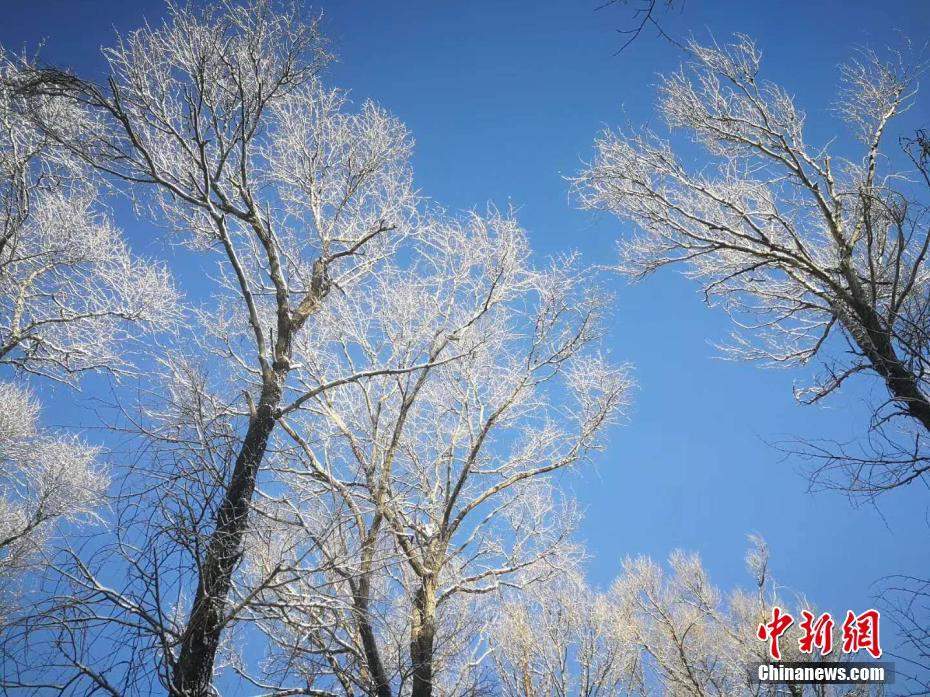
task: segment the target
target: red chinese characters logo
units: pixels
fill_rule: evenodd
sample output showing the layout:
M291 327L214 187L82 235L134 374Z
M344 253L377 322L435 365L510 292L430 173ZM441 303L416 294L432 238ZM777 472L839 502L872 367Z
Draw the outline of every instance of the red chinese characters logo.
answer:
M842 652L849 654L865 650L876 659L882 656L879 637L880 613L872 608L857 615L853 611L848 611L842 626ZM799 626L801 633L798 643L800 653L812 654L816 650L822 655L828 655L834 650L833 636L835 623L830 613L824 613L818 616L808 611L802 611ZM758 639L769 642L769 654L775 660L781 660L779 640L794 623L794 617L776 605L772 610L771 620L760 624L757 631Z
M852 611L848 611L843 626L843 644L842 648L844 653L853 653L864 649L875 658L881 657L882 651L879 641L879 627L880 613L874 609L870 609L856 616Z
M774 606L772 614L772 620L766 623L760 624L757 633L760 640L769 640L769 649L770 655L778 661L781 657L778 640L781 635L792 625L794 620L790 614L783 612L778 606Z
M823 613L815 620L814 615L807 611L802 611L803 620L799 625L805 634L799 639L799 650L804 653L811 654L816 647L822 655L829 655L833 649L833 635L834 621L829 613Z

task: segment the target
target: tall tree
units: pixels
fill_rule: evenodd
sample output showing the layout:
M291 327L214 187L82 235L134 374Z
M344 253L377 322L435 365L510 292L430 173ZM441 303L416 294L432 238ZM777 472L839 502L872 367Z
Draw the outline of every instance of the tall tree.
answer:
M796 393L804 402L816 402L837 391L851 376L872 374L884 383L888 398L873 405L872 436L860 451L835 449L813 442L806 454L822 460L824 480L867 497L926 478L930 471L925 444L930 423L930 388L927 371L930 332L927 211L929 187L925 155L916 140L904 140L904 159L886 139L895 119L914 102L917 72L897 56L885 62L872 52L862 51L842 69L843 87L837 111L859 140L858 155L846 160L839 145L810 146L805 137L805 117L787 90L760 77L761 54L750 39L740 36L732 46L688 44L692 60L680 71L661 78L659 108L670 129L681 129L706 151L710 163L697 169L680 160L672 144L647 130L637 133L607 131L596 140L596 157L576 181L582 206L610 211L639 230L622 239L619 270L639 279L669 264L682 264L702 285L708 302L721 302L739 328L732 355L784 365L802 365L819 356L826 367L814 384ZM839 468L849 476L838 482L830 475Z
M223 447L232 460L216 470L188 470L183 473L220 486L202 498L193 538L183 542L196 578L190 598L178 600L187 618L179 624L165 620L161 605L150 614L142 601L114 597L83 563L78 565L77 582L92 596L107 599L150 631L163 668L157 672L171 695L209 695L222 633L238 611L228 603L233 577L240 560L257 479L280 418L330 386L409 369L386 367L335 376L329 385L312 383L293 359L293 346L334 291L347 293L366 280L408 231L415 204L407 162L411 145L404 127L376 106L366 103L358 113L347 113L344 95L321 87L317 75L326 58L316 21L304 21L299 7L261 0L244 5L225 3L200 10L170 5L167 21L123 35L105 53L110 72L104 86L55 69L33 70L19 82L19 93L86 109L94 119L76 129L36 111L33 116L45 135L122 186L138 203L178 231L187 245L216 255L219 261L218 304L201 318L203 343L226 360L226 380L240 396L238 405L227 399L212 418L225 424ZM166 357L167 371L183 389L168 395L194 401L174 402L174 427L188 434L198 424L188 418L209 403L184 359ZM157 560L145 570L142 593L157 592ZM212 432L192 434L210 454ZM170 535L165 519L149 528L152 534ZM161 445L171 441L160 432L153 435ZM177 501L165 496L160 505Z
M266 496L268 525L259 576L280 565L294 570L297 583L268 588L262 599L263 624L304 680L315 675L325 683L328 674L371 695L471 694L480 678L480 634L483 597L549 576L565 552L576 516L572 502L556 492L552 477L582 461L601 444L605 429L614 422L628 395L629 377L595 353L606 298L573 259L560 259L550 270L531 267L525 235L512 219L493 214L461 221L434 220L424 225L411 266L383 276L366 302L333 304L346 343L324 354L302 354L301 362L331 372L342 362L368 367L382 362L427 364L415 372L342 386L318 395L284 427L294 441L297 468L289 458L281 475L287 489ZM464 356L441 364L435 360L450 343ZM320 666L321 651L339 659ZM305 562L311 556L323 557L315 564Z

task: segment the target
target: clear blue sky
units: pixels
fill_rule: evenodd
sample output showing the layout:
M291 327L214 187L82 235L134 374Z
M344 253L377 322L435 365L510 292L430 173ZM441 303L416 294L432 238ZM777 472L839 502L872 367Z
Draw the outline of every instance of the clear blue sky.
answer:
M871 583L887 573L926 573L930 542L927 520L930 491L916 487L890 494L875 506L854 507L838 493L810 494L799 462L786 461L767 443L781 438L823 435L846 440L863 431L865 412L861 401L869 384L819 408L798 407L791 396L794 374L719 361L709 341L724 339L730 326L721 313L705 309L695 286L671 270L635 287L613 280L618 297L611 344L614 357L634 363L639 388L628 423L616 431L594 474L567 480L588 511L581 533L595 555L590 574L597 583L608 583L624 554L665 556L676 547L699 551L716 581L726 587L747 581L742 562L748 532L759 532L771 543L774 571L784 586L803 592L820 607L839 613L869 605ZM540 255L578 248L591 263L612 260L618 222L572 209L564 177L577 172L598 130L609 124L654 122L653 89L656 72L674 67L681 57L668 45L646 35L620 56L613 55L623 39L614 30L630 23L624 7L594 11L601 0L478 0L454 2L383 0L379 2L322 2L325 28L339 61L329 69L329 83L350 89L355 99L372 97L407 123L416 140L415 177L423 192L450 209L514 204ZM668 16L669 31L725 38L737 30L755 37L764 51L767 76L785 84L807 111L817 141L841 132L829 109L840 63L855 46L899 44L898 29L919 41L930 35L930 2L918 0L765 2L688 0L683 12ZM33 48L44 38L43 59L93 74L101 69L98 47L109 41L114 27L124 30L161 17L161 2L36 0L6 0L0 40L8 49ZM139 252L162 255L166 249L138 227L127 230ZM61 405L49 415L62 423L77 416ZM913 118L927 126L926 98ZM55 391L62 404L73 394Z

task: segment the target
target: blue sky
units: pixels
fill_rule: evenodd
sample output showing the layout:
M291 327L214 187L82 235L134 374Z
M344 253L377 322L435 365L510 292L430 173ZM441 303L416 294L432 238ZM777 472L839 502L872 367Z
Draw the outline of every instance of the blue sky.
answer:
M624 554L666 555L676 547L699 551L715 580L725 587L748 582L742 562L748 532L762 533L772 547L774 572L785 587L804 592L817 606L839 613L868 606L872 582L889 573L924 573L930 553L929 492L919 485L887 495L876 506L854 506L839 493L809 494L801 463L783 457L768 443L790 437L827 436L847 441L864 429L867 389L881 389L868 381L820 408L800 407L790 393L798 374L717 360L711 341L725 339L730 325L722 313L704 308L697 287L670 270L634 287L610 278L618 297L610 344L613 357L633 363L639 387L627 425L616 430L595 471L565 480L588 510L581 533L594 555L590 574L597 583L608 584ZM384 0L380 2L323 2L324 26L338 60L328 71L328 82L351 90L354 99L374 98L406 122L416 140L415 177L422 192L451 210L513 205L540 255L578 249L591 264L612 260L619 222L573 209L565 178L579 171L597 132L607 124L656 124L652 93L657 73L677 66L681 56L669 45L645 35L621 55L613 55L623 39L614 31L629 24L629 11L621 7L594 11L600 0L478 0L454 2ZM830 110L839 64L857 46L901 45L898 29L918 41L930 34L930 3L917 0L749 2L692 0L666 18L669 31L725 39L737 30L755 37L763 51L766 76L786 85L807 112L814 142L845 135ZM109 41L115 27L123 31L162 14L161 2L35 0L6 3L0 42L9 49L34 48L45 38L42 59L95 75L102 67L98 48ZM165 255L164 244L143 227L130 225L127 232L138 252ZM72 393L55 390L50 418L62 423L78 417ZM908 118L927 126L926 96Z

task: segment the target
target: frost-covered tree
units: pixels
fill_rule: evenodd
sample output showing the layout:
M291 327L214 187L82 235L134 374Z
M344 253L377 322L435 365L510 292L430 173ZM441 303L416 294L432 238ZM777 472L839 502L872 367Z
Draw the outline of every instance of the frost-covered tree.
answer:
M296 447L279 469L285 489L264 494L259 509L267 522L256 558L264 577L270 568L286 566L298 582L268 587L253 609L292 669L291 681L380 695L472 695L480 683L482 662L481 630L489 600L504 587L523 588L551 574L567 548L576 516L571 502L558 495L552 477L588 457L627 400L630 381L622 368L613 366L595 352L605 298L573 259L562 259L550 269L537 270L530 266L525 235L512 219L496 214L459 221L426 221L407 265L382 273L368 296L330 305L341 340L299 347L302 364L320 371L318 383L345 363L367 371L383 362L425 365L420 370L336 387L305 401L303 414L286 415L283 425ZM460 358L439 361L447 346L455 346ZM289 689L294 683L283 681L275 689Z
M166 269L132 255L121 234L106 215L93 174L75 156L36 127L33 114L76 131L91 118L83 108L45 97L26 97L17 92L26 69L22 61L0 52L0 364L4 373L0 388L0 533L0 620L15 613L16 589L23 571L37 567L56 520L80 518L98 504L106 481L97 459L97 449L74 437L50 432L39 424L40 402L23 381L30 375L75 385L83 372L99 370L117 374L131 367L126 357L133 339L148 330L167 328L176 316L176 297Z
M882 686L851 686L754 684L749 678L749 666L770 660L767 644L756 637L757 625L770 619L772 607L812 609L803 598L780 598L768 569L768 551L763 541L754 537L746 560L755 586L725 593L713 584L698 555L675 551L664 566L646 557L626 558L614 583L603 593L591 589L573 564L565 564L561 575L505 602L505 609L489 633L500 692L509 697L534 697L538 695L642 695L667 695L695 697L757 697L783 695L821 697L864 697L882 694ZM782 660L793 662L843 660L836 650L828 657L800 652L801 628L796 621L779 640Z
M177 315L177 300L165 267L134 257L100 200L99 181L77 156L38 127L35 118L57 125L59 136L70 137L91 125L93 116L83 106L44 96L24 96L20 90L31 66L0 52L0 362L18 370L72 383L81 372L98 369L115 371L125 367L126 344L146 328L165 328Z
M631 562L607 595L585 590L579 576L561 573L582 554L568 539L578 513L557 486L557 476L595 452L624 405L630 384L625 371L598 353L604 299L590 270L565 257L544 268L533 265L524 233L512 218L496 213L453 219L424 205L412 189L410 134L397 120L371 102L354 107L343 92L325 87L319 73L327 58L317 24L294 6L258 0L193 8L170 5L166 21L120 36L106 52L107 78L99 84L60 70L18 64L8 84L12 110L46 151L36 192L54 175L44 216L11 184L9 227L62 234L53 223L66 220L77 241L60 252L79 274L25 270L12 285L9 364L66 381L83 370L121 367L132 324L162 329L171 323L177 303L163 270L131 257L105 218L94 181L129 195L136 213L164 224L203 270L197 304L161 345L150 374L139 379L137 404L121 398L112 430L124 433L107 529L88 542L60 545L41 609L4 638L3 689L59 693L195 697L247 690L272 695L473 695L495 691L492 666L525 673L507 689L548 691L577 679L559 660L580 658L581 690L636 691L659 684L673 694L695 694L695 684L741 694L732 667L746 656L734 634L744 606L722 607L695 560L677 556L667 578L645 561ZM101 484L92 449L37 429L30 393L11 385L0 394L26 416L0 422L0 457L16 461L6 511L14 522L11 549L34 519L83 516ZM530 663L528 622L552 632L562 611L573 615L569 630ZM109 255L85 257L97 239L110 240ZM67 486L55 478L65 456L71 464Z
M761 77L761 53L749 38L739 36L732 46L688 44L691 61L679 71L661 78L658 107L670 129L688 134L708 158L697 167L684 160L669 141L648 130L636 132L607 131L596 140L596 157L575 182L583 206L612 212L634 226L621 242L620 270L637 278L670 264L681 264L703 287L708 302L720 302L740 329L731 348L733 355L791 366L821 359L825 369L812 386L797 391L798 398L813 403L833 393L854 375L873 375L883 383L888 396L874 405L870 442L856 451L814 442L806 453L823 461L823 480L868 497L925 478L930 469L925 443L930 425L930 385L928 381L928 253L927 211L929 187L927 152L920 137L903 140L903 154L889 137L896 119L915 101L917 71L895 55L887 62L868 50L859 53L842 70L843 83L836 109L837 124L845 123L856 140L812 146L805 136L805 117L788 90ZM830 475L839 469L849 475L840 482Z
M76 520L92 512L99 503L107 480L96 461L97 450L73 437L56 435L42 430L38 427L39 404L27 389L11 383L0 383L0 625L17 610L18 586L23 574L41 564L43 548L51 532L51 523L61 520Z
M428 322L395 347L365 354L367 315L340 316L342 306L369 309L382 318L389 309L424 312L415 293L419 284L443 297L442 281L489 289L470 306L481 316L513 293L514 278L462 262L464 277L424 279L460 252L466 260L485 248L469 249L457 227L427 243L435 258L409 268L393 260L419 254L405 246L430 233L411 187L409 135L400 123L372 103L353 110L343 93L322 86L318 73L326 59L316 22L304 20L299 7L264 1L247 4L226 3L200 10L170 6L167 20L120 37L105 53L110 72L103 86L55 69L32 70L17 84L18 94L86 110L94 118L71 129L36 110L31 115L44 135L132 196L138 210L166 222L188 246L217 260L212 299L196 312L194 330L181 332L137 413L126 412L144 447L121 476L113 543L91 560L72 549L59 571L67 581L54 599L61 610L31 635L54 633L55 670L74 676L67 684L121 692L150 692L158 682L172 695L211 694L216 676L235 659L221 642L253 613L256 600L293 580L284 564L240 574L240 562L269 512L254 509L257 486L269 497L282 486L276 469L286 449L332 437L333 422L319 415L329 396L383 390L392 410L398 410L397 397L443 367L482 349L479 341L455 335L455 322L468 323L449 297L430 337ZM414 683L429 685L439 574L450 568L435 533L424 533L407 551L405 572L422 592L409 613L416 624ZM500 462L495 483L485 490L466 475L454 490L441 530L449 539L493 501L510 500L511 487L531 476L528 461ZM556 357L516 384L488 357L507 409L519 404L548 370L563 371L584 398L596 394L595 376ZM423 506L438 516L436 501L389 502L375 479L365 484L381 518L393 520L383 534L401 549L407 544L403 527L425 524ZM551 469L581 456L595 434L584 429L573 442L553 446ZM493 580L495 567L477 575L463 572L459 584L473 589ZM555 317L539 316L537 331L555 330L568 308L552 305ZM456 476L476 464L456 449L448 470ZM582 400L580 417L593 419L600 403ZM402 425L409 407L384 415ZM508 570L508 550L497 550L502 574ZM407 284L403 304L391 284ZM542 428L540 438L556 438L555 428ZM611 405L617 384L604 384ZM526 254L504 246L500 254ZM423 413L415 428L428 429ZM341 518L322 519L332 529ZM349 444L352 430L336 439ZM327 509L311 510L319 521ZM116 572L122 583L107 583Z
M535 584L521 593L504 599L487 635L500 694L506 697L542 697L552 695L577 695L581 697L593 697L597 695L634 695L644 693L642 659L633 634L634 629L605 594L594 592L586 582L579 568L569 558L560 565L559 572L544 583Z

